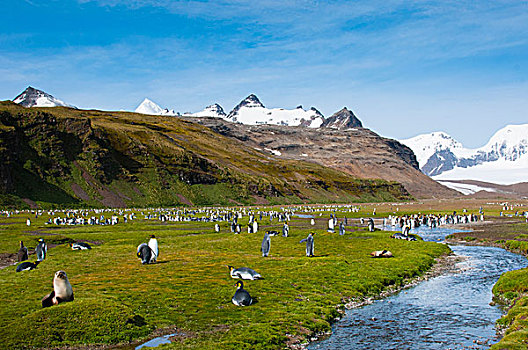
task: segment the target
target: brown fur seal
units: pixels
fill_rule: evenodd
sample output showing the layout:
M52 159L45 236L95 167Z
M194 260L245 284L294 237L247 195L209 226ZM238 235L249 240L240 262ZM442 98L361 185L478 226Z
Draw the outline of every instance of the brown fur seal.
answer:
M42 307L48 307L53 305L57 305L62 302L74 301L74 296L72 288L67 276L64 271L57 271L53 280L53 284L54 290L49 294L45 296L42 300Z

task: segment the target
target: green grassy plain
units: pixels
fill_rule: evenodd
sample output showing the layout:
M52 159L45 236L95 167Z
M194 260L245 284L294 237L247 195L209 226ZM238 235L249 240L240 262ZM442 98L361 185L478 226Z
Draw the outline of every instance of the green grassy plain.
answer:
M156 335L178 333L171 344L161 347L173 349L279 349L292 344L304 342L315 334L329 331L331 323L339 316L345 302L379 294L389 286L399 286L407 279L420 275L430 268L438 256L449 253L449 248L445 245L423 241L411 242L390 239L388 232L368 232L365 228L349 226L345 236L325 232L328 212L321 216L316 215L315 258L304 257L304 244L298 242L312 230L308 219L294 218L290 223L290 237L272 237L270 257L263 259L259 250L264 230L280 230L283 225L264 217L259 233L232 235L226 223L221 223L221 233L214 233L214 223L145 221L139 212L135 221L114 226L55 227L43 224L49 216L44 215L33 221L31 228L25 225L26 212L10 218L0 215L0 254L16 253L19 239L32 249L40 237L50 243L62 243L50 249L48 257L36 270L16 273L13 265L0 270L0 297L3 301L0 310L0 347L8 349L57 348L120 344L125 347L143 342ZM226 265L251 267L263 275L263 280L245 282L245 287L258 302L248 307L237 307L230 302L236 288ZM52 290L52 278L56 270L66 270L75 293L75 301L45 309L41 308L40 299ZM142 265L136 255L136 246L147 241L150 234L155 234L160 244L159 264ZM87 240L95 243L91 251L72 251L65 243L71 240ZM395 256L391 259L371 259L370 252L388 248ZM346 213L348 217L358 216L362 213ZM247 216L242 219L242 224L247 223Z

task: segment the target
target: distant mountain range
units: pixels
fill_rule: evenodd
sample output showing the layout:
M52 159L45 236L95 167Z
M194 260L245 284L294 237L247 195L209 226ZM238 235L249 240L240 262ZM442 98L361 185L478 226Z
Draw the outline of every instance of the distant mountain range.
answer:
M228 115L221 106L216 103L207 107L203 110L195 113L185 113L181 115L172 110L164 109L147 99L136 108L135 112L140 113L154 115L176 115L186 117L213 117L223 119L227 121L249 125L273 125L296 126L314 128L325 127L342 130L351 128L362 127L362 123L353 113L345 107L328 118L325 118L322 113L313 107L307 110L300 106L294 109L276 108L266 108L255 94L250 94L237 105L233 109Z
M324 127L341 130L353 128L362 127L362 123L353 113L345 107L328 118L324 117L315 107L305 110L300 106L294 109L274 108L266 108L255 94L251 94L244 99L227 115L222 107L217 103L207 106L201 111L194 113L185 113L181 114L173 109L163 108L146 97L134 112L149 115L179 116L188 117L213 117L223 119L227 121L251 125L258 125L262 124L292 126L299 126L313 128ZM45 92L31 87L30 86L12 101L25 107L52 107L61 106L77 108L66 103Z
M0 103L0 158L4 160L0 165L0 203L20 199L33 204L43 202L63 205L146 206L185 204L266 204L405 200L411 198L449 197L456 196L456 192L437 183L419 171L417 161L411 149L395 140L381 137L363 126L352 112L345 108L327 118L315 109L267 109L255 95L250 95L227 114L219 104L210 105L200 112L182 115L161 107L147 99L141 103L140 113L69 109L59 107L44 111L21 107L23 101L35 100L40 96L47 96L47 102L28 106L63 106L54 97L32 88L25 91L24 98L17 99L20 105L5 101Z
M399 141L412 149L417 157L422 172L447 185L446 180L475 180L500 184L510 184L528 181L528 124L509 125L498 131L493 135L485 146L475 149L467 149L460 143L444 132L436 132L421 135L408 139Z
M460 183L456 184L455 181L466 180L473 180L499 184L510 184L528 181L528 124L522 125L510 125L498 131L485 146L477 149L468 149L444 132L434 132L399 141L414 151L422 172L445 185L467 194L468 190L461 190ZM217 118L231 123L247 125L295 126L313 129L355 130L363 127L361 121L346 107L327 118L313 106L306 111L301 105L294 109L276 108L266 108L256 95L250 94L228 113L217 103L208 106L199 112L181 114L172 109L163 108L147 98L136 108L135 112L148 115L171 116L190 118ZM59 106L74 107L38 89L29 87L12 101L26 107L48 107ZM470 189L478 190L478 186L468 185ZM360 174L355 169L352 173Z

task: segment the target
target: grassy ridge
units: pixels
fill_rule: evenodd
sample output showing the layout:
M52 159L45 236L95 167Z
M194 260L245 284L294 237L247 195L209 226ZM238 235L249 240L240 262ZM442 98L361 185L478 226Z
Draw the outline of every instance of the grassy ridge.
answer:
M193 223L167 223L140 220L115 226L64 228L52 230L42 224L47 218L41 216L29 230L24 224L24 216L0 220L11 225L0 225L0 253L16 252L21 239L32 248L41 236L49 242L82 239L101 243L89 251L71 251L65 244L50 249L48 258L34 271L15 273L13 266L0 270L0 296L5 302L0 311L0 340L5 348L76 346L83 344L114 344L147 339L152 332L172 332L175 328L180 335L168 348L265 349L279 349L289 342L302 341L313 334L330 330L330 321L339 315L337 308L350 298L376 295L389 285L399 285L407 278L423 273L434 263L434 258L449 251L446 245L427 242L411 242L389 239L387 233L368 232L362 228L350 228L345 236L325 232L326 219L318 219L315 229L315 258L305 258L304 245L298 242L312 229L308 219L292 219L290 238L272 237L270 258L262 258L259 251L263 233L232 235L224 222L220 233L213 233L213 224ZM254 268L264 276L265 280L245 282L245 287L258 302L250 307L242 308L234 306L230 300L235 291L234 280L229 277L227 264ZM50 292L52 276L59 268L66 271L74 289L75 301L47 309L40 309L40 298ZM161 243L159 264L143 266L135 256L135 248L153 232ZM387 248L394 253L394 259L370 259L369 252ZM43 229L55 236L33 235ZM276 224L262 229L281 229ZM268 226L266 217L261 224Z
M504 336L499 343L492 346L491 349L497 350L502 349L526 349L528 345L528 269L512 271L503 274L493 289L494 296L504 303L509 306L507 314L497 321L498 325L505 330Z
M394 201L410 199L410 196L401 184L379 180L357 179L345 173L305 161L286 160L247 146L240 141L225 137L206 127L175 117L152 116L123 112L86 111L60 107L52 108L25 108L9 102L0 102L0 158L4 160L0 167L0 203L20 208L20 199L26 198L44 207L137 207L187 205L209 205L319 203L358 201Z

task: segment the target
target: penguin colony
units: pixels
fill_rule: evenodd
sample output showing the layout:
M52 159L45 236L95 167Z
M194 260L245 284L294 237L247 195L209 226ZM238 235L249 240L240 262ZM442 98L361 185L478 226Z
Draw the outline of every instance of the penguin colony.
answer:
M244 208L239 213L228 212L221 215L218 210L200 218L195 215L204 212L199 210L191 211L179 211L160 213L155 215L142 213L146 220L158 219L163 222L168 221L192 221L215 222L214 232L219 233L220 229L219 221L227 221L232 233L241 234L241 227L238 221L244 215L249 215L248 232L255 233L260 229L254 213L246 213ZM403 231L392 236L399 239L416 240L409 233L410 229L422 225L433 227L444 224L466 223L478 220L477 216L471 215L456 215L452 215L402 216L404 217L389 216L388 220L392 226L400 226ZM228 266L231 278L238 279L232 301L236 306L248 306L253 304L254 300L244 288L243 280L258 280L263 278L261 274L248 267L238 267ZM53 290L42 299L42 307L47 307L74 300L73 289L65 271L56 271L53 281ZM21 240L20 247L17 253L17 272L33 270L46 259L48 248L46 243L43 239L39 239L35 251L37 260L33 262L28 261L28 249ZM86 220L68 212L65 219L57 218L46 223L59 225L94 224L107 224L114 225L119 223L119 218L114 216L110 219L104 219L103 215L98 219L91 218ZM158 241L155 236L151 235L148 243L141 243L137 248L136 254L143 264L153 264L158 261L159 253ZM294 212L270 212L258 212L261 223L264 215L269 216L270 224L275 220L283 222L282 237L289 237L290 229L288 223ZM328 232L334 233L337 225L340 236L346 233L347 218L338 223L337 216L335 210L328 220ZM280 235L278 231L267 231L264 235L261 245L261 252L263 257L269 257L271 248L271 237ZM315 232L311 232L308 236L299 242L306 244L305 253L307 257L315 257L314 242ZM91 246L84 242L70 243L71 250L92 250ZM393 256L391 252L386 250L381 250L370 253L373 258L389 258ZM369 218L367 224L369 231L375 231L373 218ZM135 214L129 213L124 216L122 222L135 219ZM315 219L311 215L310 220L310 226L315 226ZM349 207L349 212L358 212L357 207ZM303 211L308 212L315 210L306 206ZM31 225L29 217L26 225ZM363 217L360 223L365 224ZM383 219L385 225L388 219Z

